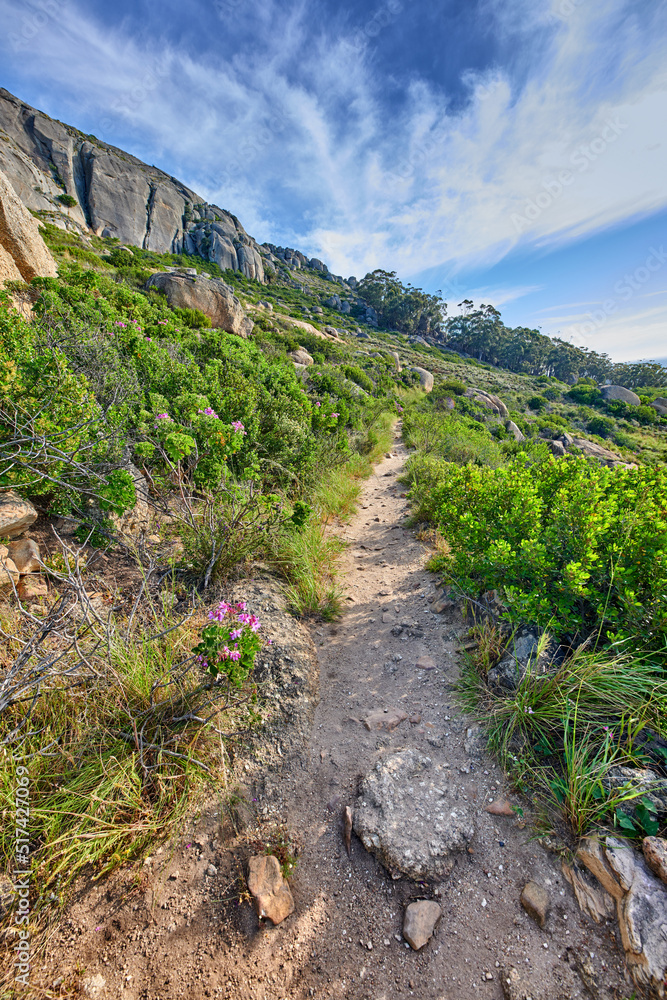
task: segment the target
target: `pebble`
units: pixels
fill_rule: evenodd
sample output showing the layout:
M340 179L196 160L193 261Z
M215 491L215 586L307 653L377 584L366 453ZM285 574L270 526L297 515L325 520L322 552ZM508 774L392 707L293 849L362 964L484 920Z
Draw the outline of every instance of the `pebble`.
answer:
M523 907L526 911L538 924L542 929L545 925L550 903L549 896L545 888L532 880L525 885L520 897L520 901Z

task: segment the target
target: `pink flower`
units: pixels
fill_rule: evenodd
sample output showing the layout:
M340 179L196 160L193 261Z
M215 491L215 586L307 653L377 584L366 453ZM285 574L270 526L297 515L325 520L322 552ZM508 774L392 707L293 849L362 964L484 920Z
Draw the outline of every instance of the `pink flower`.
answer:
M332 418L337 418L339 417L339 413L337 412L335 412L331 414Z
M220 419L218 415L211 407L206 407L207 408L197 410L199 413L205 415L210 416L216 419Z
M230 639L232 640L236 640L240 638L242 634L243 630L241 629L236 629L230 632Z
M236 604L236 608L240 611L245 611L247 606L245 602L239 602Z
M148 337L145 339L149 342L153 341L152 340L152 338L150 337Z
M126 328L127 324L123 322L119 321L117 321L116 320L115 325L122 328Z
M156 419L161 419L171 421L171 417L166 413L160 413L156 415Z
M168 321L166 320L157 320L158 324L163 325L168 325Z
M220 621L222 621L226 614L233 610L232 606L224 601L219 604L217 608L213 610L209 613L209 619Z
M240 659L241 655L240 651L237 649L235 649L229 652L229 659L233 661L237 661Z
M243 423L240 421L234 421L231 425L235 432L242 432L245 436L246 432Z
M316 407L321 407L321 403L320 401L316 401L315 404Z

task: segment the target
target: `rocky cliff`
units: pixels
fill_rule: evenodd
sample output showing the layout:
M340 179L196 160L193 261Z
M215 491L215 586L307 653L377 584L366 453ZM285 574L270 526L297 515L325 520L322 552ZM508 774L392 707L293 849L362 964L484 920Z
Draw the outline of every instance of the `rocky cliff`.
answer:
M264 283L268 270L292 271L307 267L334 281L343 279L330 274L325 264L293 250L266 244L260 246L244 229L235 215L206 201L175 178L121 150L43 114L0 87L0 167L26 208L48 214L49 220L67 228L91 230L98 236L116 237L123 243L159 252L195 254L217 263L222 269L238 270L248 277Z

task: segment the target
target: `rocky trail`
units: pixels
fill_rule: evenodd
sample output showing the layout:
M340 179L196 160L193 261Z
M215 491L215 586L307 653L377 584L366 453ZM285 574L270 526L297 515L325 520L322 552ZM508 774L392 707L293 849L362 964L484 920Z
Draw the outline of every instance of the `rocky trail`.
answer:
M304 739L277 745L247 778L252 790L236 812L238 837L220 832L220 817L212 807L185 842L146 863L141 884L115 881L78 896L68 925L50 948L50 974L78 962L86 995L130 1000L217 997L251 1000L387 1000L410 996L424 1000L465 1000L470 997L545 1000L620 1000L631 995L612 923L597 924L580 912L557 857L532 839L530 806L511 793L497 764L485 753L477 727L458 709L454 689L458 671L457 650L469 627L454 608L435 614L429 601L435 593L435 577L423 569L428 550L404 524L409 510L398 479L407 456L400 438L365 486L358 513L339 531L348 543L343 570L348 609L340 622L310 628L319 666L319 701ZM290 885L296 910L277 926L258 920L244 886L247 860L275 822L284 823L301 847ZM432 904L418 909L409 935L424 946L415 951L403 936L406 907L422 899ZM508 798L524 810L506 817L484 811L491 802ZM346 805L355 812L349 857L345 843L343 816ZM528 881L536 915L531 917L519 900ZM295 624L292 642L308 644L304 628ZM256 813L242 833L243 811Z

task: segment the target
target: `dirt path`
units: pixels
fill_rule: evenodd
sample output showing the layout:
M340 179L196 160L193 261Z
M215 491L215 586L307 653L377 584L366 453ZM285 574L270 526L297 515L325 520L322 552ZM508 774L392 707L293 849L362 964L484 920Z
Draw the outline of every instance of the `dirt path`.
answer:
M633 991L623 985L622 960L610 926L598 926L581 914L560 871L560 860L529 838L530 829L517 818L493 817L484 811L484 804L508 793L501 772L483 752L473 724L457 710L453 689L457 674L456 646L467 628L458 616L432 614L428 599L435 590L434 577L423 569L426 552L413 531L402 527L409 509L397 479L407 455L399 440L391 457L381 462L365 487L358 513L341 532L349 544L343 574L349 608L340 623L311 628L319 659L320 697L308 746L265 774L256 805L260 819L282 818L297 835L303 848L291 883L297 911L280 926L260 925L248 901L237 903L243 852L219 842L214 815L204 817L204 834L184 846L141 901L114 906L100 888L98 917L89 899L78 931L74 912L70 958L77 957L76 934L89 940L86 972L102 971L108 985L98 996L140 1000L217 997L251 1000L384 1000L411 995L422 1000L500 999L503 995L502 971L515 967L527 981L526 991L509 994L515 1000L621 999ZM449 878L427 884L392 878L353 834L351 858L343 848L341 810L356 801L360 779L387 751L414 747L455 777L461 799L474 809L476 831L471 850L457 855ZM437 900L444 913L432 939L417 953L401 937L405 905L419 898ZM548 891L552 908L543 931L521 908L518 896L530 878ZM367 731L362 721L372 709L401 708L409 717L392 732ZM426 653L436 661L436 669L420 670L414 664ZM94 932L105 929L108 944L95 947Z
M305 846L292 883L297 913L279 928L265 928L251 948L261 967L272 968L276 982L259 981L244 995L263 1000L307 997L382 1000L404 995L426 1000L503 997L500 969L516 966L528 978L533 999L589 996L569 954L574 954L595 972L600 998L623 996L620 954L611 935L582 916L562 875L558 858L528 840L529 831L516 819L489 816L482 806L506 791L500 770L481 752L472 723L458 712L451 687L457 676L456 647L467 626L459 619L431 613L428 599L435 589L433 575L424 571L425 547L402 525L409 511L397 480L407 455L398 440L392 457L382 462L365 488L359 511L342 533L349 544L343 573L350 609L339 624L313 628L320 666L320 700L311 737L307 770L296 777L287 808L289 826L298 831ZM355 803L360 777L391 749L414 747L457 774L462 797L476 806L476 834L471 852L458 856L450 877L440 884L418 885L406 880L393 881L353 834L350 860L342 843L340 815L344 805ZM400 937L405 904L422 897L438 900L444 913L433 939L419 952L413 952ZM548 889L552 910L544 931L519 906L520 891L530 878ZM402 708L409 717L393 733L368 732L361 720L373 709ZM426 653L437 662L436 670L416 670L415 662ZM404 627L400 637L391 633L396 624Z

